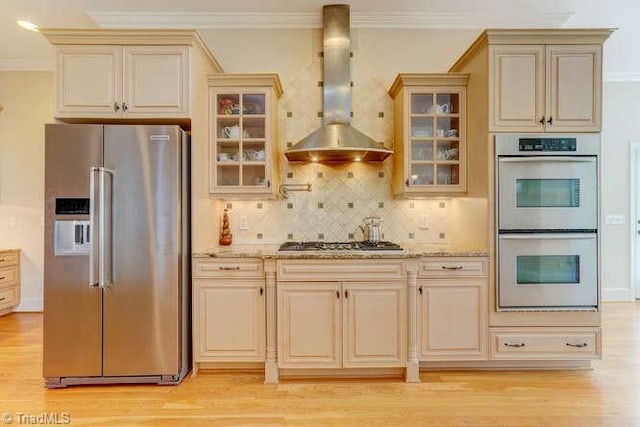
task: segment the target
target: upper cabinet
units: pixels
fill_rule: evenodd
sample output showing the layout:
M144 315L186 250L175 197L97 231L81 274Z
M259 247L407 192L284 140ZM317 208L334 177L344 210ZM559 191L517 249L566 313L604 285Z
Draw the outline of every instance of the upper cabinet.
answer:
M466 189L466 127L465 123L467 75L447 74L399 74L389 92L394 100L394 169L392 183L393 194L407 197L412 197L445 193L463 193Z
M548 30L486 30L449 71L458 72L480 72L488 78L488 131L493 132L599 132L601 127L602 83L602 44L612 31L607 29L584 30L580 29Z
M188 119L192 112L191 92L192 86L191 78L198 65L202 52L210 61L208 72L221 70L196 32L187 31L113 30L43 30L45 35L55 47L55 118L73 118L134 119L167 118Z
M209 77L210 174L210 192L220 197L241 198L273 198L278 192L276 139L277 131L277 102L282 93L282 89L278 76L274 74L223 74Z

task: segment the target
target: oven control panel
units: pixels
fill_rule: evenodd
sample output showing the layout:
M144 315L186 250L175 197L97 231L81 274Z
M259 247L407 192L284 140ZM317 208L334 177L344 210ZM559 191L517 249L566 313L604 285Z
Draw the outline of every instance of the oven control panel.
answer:
M566 137L561 138L519 138L519 152L575 152L577 147L576 138Z

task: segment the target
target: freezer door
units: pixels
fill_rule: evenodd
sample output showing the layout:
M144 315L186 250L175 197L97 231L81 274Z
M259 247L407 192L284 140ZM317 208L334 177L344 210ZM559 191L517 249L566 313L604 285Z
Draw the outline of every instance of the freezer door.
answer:
M111 281L103 290L104 336L104 376L176 375L179 369L180 355L180 294L181 190L181 153L182 133L178 127L105 125L105 169L110 170L112 175L111 200L106 201L105 208L111 211L112 227L104 231L111 236L112 260L105 268L111 275Z
M87 248L91 241L87 242L90 233L87 226L89 218L88 209L94 205L89 206L91 169L102 165L102 147L103 125L76 125L46 124L45 129L45 205L44 248L44 313L43 336L43 373L46 378L98 376L102 375L102 337L101 333L102 307L101 290L89 280L90 263Z

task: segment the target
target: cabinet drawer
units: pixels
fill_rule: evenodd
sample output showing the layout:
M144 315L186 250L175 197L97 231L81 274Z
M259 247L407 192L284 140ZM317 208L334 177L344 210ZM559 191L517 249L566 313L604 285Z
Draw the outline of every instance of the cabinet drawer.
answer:
M597 359L601 354L601 329L567 329L557 330L537 329L521 329L513 331L507 330L494 330L490 331L491 353L491 359L509 359L513 360L522 359L568 360Z
M193 275L194 278L207 278L211 277L222 278L240 277L245 278L264 278L264 272L262 260L258 259L228 258L216 258L214 259L195 259Z
M18 269L17 265L12 267L4 268L0 268L0 287L7 285L16 283L18 280Z
M397 279L401 279L405 277L405 263L401 260L369 259L347 260L279 260L277 264L277 274L278 280L299 280L326 281L330 280L335 281L351 281Z
M5 289L0 289L0 310L9 307L13 306L18 304L18 288L16 287Z
M17 252L3 252L5 253L0 253L0 268L12 265L18 265L19 263L19 253Z
M449 277L472 276L487 276L487 260L484 258L431 258L420 261L419 276L424 277Z

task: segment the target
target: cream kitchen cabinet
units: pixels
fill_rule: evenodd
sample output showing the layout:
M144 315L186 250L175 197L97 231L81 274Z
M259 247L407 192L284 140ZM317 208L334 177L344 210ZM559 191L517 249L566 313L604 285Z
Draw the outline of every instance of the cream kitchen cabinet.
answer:
M405 367L406 349L406 316L403 283L299 282L278 284L277 294L278 314L278 367L283 368L347 368L378 367Z
M85 30L43 29L42 32L55 47L54 87L54 116L62 120L81 119L165 119L188 120L193 113L192 88L201 85L192 78L205 78L195 73L205 69L209 72L221 69L196 32L191 30Z
M475 138L486 141L485 133L493 132L601 132L602 82L602 53L603 43L614 30L606 29L568 29L486 29L462 55L448 71L456 73L469 73L474 83L467 86L469 97L469 123L474 123L469 133Z
M488 310L488 295L487 263L485 258L429 258L420 262L420 268L418 274L418 319L417 323L418 335L418 360L423 361L450 361L487 360Z
M443 74L399 74L388 93L394 98L394 118L395 122L394 137L394 164L392 182L392 190L395 195L410 197L448 193L464 193L466 189L466 93L467 75Z
M277 172L277 160L278 156L277 143L277 102L282 93L282 89L278 76L274 74L259 74L251 75L226 74L209 76L210 175L209 183L210 193L224 198L272 198L277 196L279 183Z
M156 118L160 117L185 118L189 116L189 48L185 46L59 46L56 50L55 86L57 90L55 96L55 117L73 116L115 118Z
M0 316L9 313L20 303L20 250L0 250Z
M328 260L314 259L293 260L283 259L277 261L277 342L278 368L378 368L405 367L406 361L407 322L406 285L406 267L402 259L365 259L361 260L335 259Z
M196 366L208 362L265 362L266 323L265 308L266 292L262 260L249 258L228 259L224 258L196 258L194 262L193 277L193 316L194 330L193 334L194 360Z
M490 118L490 130L497 132L511 131L534 132L544 131L553 132L599 132L601 127L602 44L589 44L587 45L497 45L490 48Z

